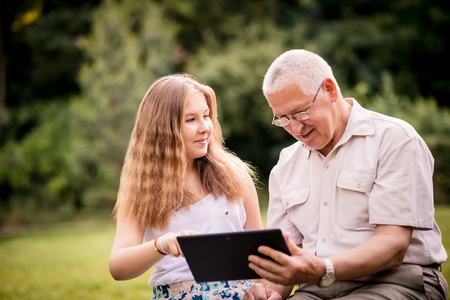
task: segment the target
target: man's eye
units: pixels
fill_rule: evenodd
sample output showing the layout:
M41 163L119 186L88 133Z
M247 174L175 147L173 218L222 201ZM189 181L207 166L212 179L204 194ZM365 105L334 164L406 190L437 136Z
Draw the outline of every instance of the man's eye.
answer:
M292 115L294 118L302 115L306 113L306 111L300 111L302 112L298 112Z

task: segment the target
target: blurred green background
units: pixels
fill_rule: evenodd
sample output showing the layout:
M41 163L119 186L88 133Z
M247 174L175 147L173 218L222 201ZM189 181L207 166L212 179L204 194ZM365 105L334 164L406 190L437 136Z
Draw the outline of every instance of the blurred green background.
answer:
M257 168L261 189L266 189L268 173L276 162L280 149L292 143L293 139L285 131L270 125L272 114L261 92L262 79L271 62L284 51L294 48L304 48L322 55L331 65L345 97L354 97L367 108L402 118L411 123L424 138L436 158L434 183L436 204L449 204L450 178L450 75L447 66L449 62L450 2L428 0L352 1L312 0L243 0L239 1L217 0L125 0L83 1L29 0L23 1L1 0L0 92L0 226L31 224L108 216L116 200L120 171L138 106L147 89L157 77L178 72L187 72L213 87L217 94L219 115L227 147Z
M260 180L259 186L261 193L266 193L268 173L276 162L280 150L294 141L288 134L270 124L272 114L261 92L262 79L271 62L284 51L295 48L303 48L316 52L326 59L333 69L345 97L354 97L366 108L404 119L412 124L426 141L435 158L434 190L437 213L450 205L450 74L447 67L449 63L450 2L433 0L351 0L347 1L327 0L213 0L102 0L26 0L20 1L0 0L0 233L11 239L16 229L47 226L60 227L62 221L111 220L110 214L116 199L121 167L139 103L152 82L159 77L178 72L191 73L216 91L219 115L227 147L256 167ZM262 196L261 207L267 207L267 197Z

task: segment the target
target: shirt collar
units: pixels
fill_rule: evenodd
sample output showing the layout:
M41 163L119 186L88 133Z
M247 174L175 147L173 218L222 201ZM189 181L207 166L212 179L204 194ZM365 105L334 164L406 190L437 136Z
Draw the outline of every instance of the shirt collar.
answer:
M355 99L351 98L346 98L345 101L352 103L352 107L348 122L345 131L338 144L343 144L349 140L353 136L365 136L374 135L375 131L373 126L372 121L367 110L362 107Z

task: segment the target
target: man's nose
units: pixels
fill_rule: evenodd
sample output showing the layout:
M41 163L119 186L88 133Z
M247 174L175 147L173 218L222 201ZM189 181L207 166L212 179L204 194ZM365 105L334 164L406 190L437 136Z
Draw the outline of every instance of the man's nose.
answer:
M304 126L304 125L303 121L298 121L294 119L291 118L290 120L290 124L288 125L290 130L289 130L291 134L297 135L300 134L301 131Z

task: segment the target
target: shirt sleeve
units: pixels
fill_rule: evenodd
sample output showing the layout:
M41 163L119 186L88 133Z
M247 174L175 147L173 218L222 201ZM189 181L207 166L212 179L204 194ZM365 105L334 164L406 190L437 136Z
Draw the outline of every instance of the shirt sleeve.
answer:
M374 186L369 196L370 223L408 226L421 230L433 230L434 218L433 187L432 178L434 166L434 160L428 148L422 138L414 130L412 134L403 128L403 130L395 130L382 136L384 141L380 144L377 173Z

